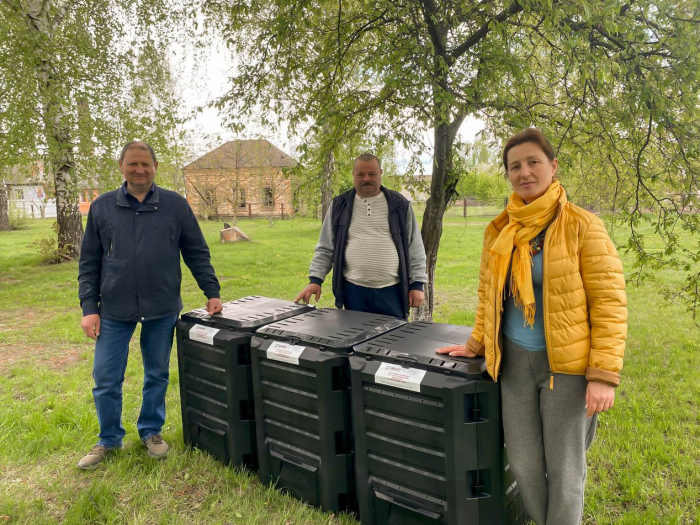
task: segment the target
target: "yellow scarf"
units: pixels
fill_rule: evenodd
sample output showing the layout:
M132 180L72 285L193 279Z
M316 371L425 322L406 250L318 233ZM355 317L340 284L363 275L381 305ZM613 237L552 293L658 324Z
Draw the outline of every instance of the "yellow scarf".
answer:
M507 210L509 221L500 233L489 252L491 270L496 279L497 290L505 292L505 284L512 255L510 287L516 305L523 310L523 314L527 324L533 328L535 315L535 300L532 282L532 255L530 241L538 235L555 217L559 203L562 198L566 201L566 192L556 178L542 196L527 204L514 192L510 196Z

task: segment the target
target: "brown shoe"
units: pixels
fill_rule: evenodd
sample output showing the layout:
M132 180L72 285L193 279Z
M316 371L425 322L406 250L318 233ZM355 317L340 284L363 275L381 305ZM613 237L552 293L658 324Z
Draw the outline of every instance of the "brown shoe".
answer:
M115 450L119 450L123 447L118 447L117 449L105 447L101 445L94 445L89 453L79 460L77 467L82 470L90 470L96 468L105 458L109 453Z
M162 438L160 434L157 434L150 437L143 441L143 444L147 447L149 456L157 459L163 458L167 455L169 448L167 444Z

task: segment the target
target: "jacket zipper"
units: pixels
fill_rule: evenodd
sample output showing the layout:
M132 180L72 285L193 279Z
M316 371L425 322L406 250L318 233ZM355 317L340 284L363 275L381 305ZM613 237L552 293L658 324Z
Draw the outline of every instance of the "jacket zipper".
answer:
M140 308L140 304L139 300L140 292L138 284L139 281L137 272L135 272L136 294L136 301L138 316L142 321L144 318ZM133 232L134 246L138 246L138 240L137 236L138 230L136 215L139 215L137 210L136 214L132 214L133 224Z
M494 372L495 372L496 381L498 380L498 376L500 373L501 351L498 344L499 340L498 335L498 326L499 322L498 315L498 294L499 296L497 286L495 291L494 312L494 348L498 348L498 352L494 352L498 359L498 363L494 363L495 368Z
M543 257L542 261L543 265L543 316L544 330L546 349L548 360L550 377L549 386L550 390L553 390L553 378L554 380L552 369L547 327L547 307L546 309L548 294L548 286L546 257L548 252L548 247L547 242L551 228L558 221L560 213L555 219L545 232L545 237L543 245Z

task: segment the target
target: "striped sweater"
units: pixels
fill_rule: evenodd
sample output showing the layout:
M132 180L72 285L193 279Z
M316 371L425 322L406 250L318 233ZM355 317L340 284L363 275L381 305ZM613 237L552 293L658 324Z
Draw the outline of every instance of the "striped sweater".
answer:
M374 197L364 198L357 195L355 197L345 254L345 266L343 270L343 275L347 281L357 285L373 288L382 288L395 285L399 282L399 260L397 251L392 239L388 218L388 206L385 195L381 192Z

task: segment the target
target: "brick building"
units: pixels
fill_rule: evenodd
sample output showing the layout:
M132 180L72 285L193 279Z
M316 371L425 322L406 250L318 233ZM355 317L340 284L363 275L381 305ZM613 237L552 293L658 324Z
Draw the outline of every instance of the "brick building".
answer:
M266 140L236 140L228 142L206 154L183 168L187 200L198 217L248 217L291 216L293 211L291 178L285 171L296 165L296 161Z

